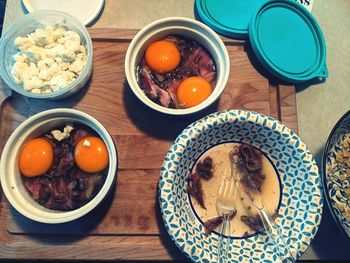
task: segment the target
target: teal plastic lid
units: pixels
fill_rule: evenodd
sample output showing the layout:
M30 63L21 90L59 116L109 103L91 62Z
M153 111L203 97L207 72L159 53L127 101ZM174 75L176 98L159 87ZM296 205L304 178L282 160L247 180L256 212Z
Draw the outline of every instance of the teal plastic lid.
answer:
M294 82L300 82L309 80L317 77L324 78L328 77L328 71L326 65L326 48L324 38L321 30L316 20L308 10L299 4L292 1L280 0L273 0L264 4L253 16L249 28L249 38L254 52L259 60L267 70L277 77L284 80Z
M197 13L200 19L214 30L225 36L243 39L244 38L248 38L249 24L252 19L253 14L265 3L268 1L266 0L196 0L195 4Z

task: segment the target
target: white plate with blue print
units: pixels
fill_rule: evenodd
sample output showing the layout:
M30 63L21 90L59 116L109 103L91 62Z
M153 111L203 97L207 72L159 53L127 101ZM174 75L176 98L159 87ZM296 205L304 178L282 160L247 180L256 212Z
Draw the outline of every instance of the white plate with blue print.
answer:
M350 138L350 111L349 111L343 115L334 127L329 136L324 150L322 162L322 167L324 186L325 196L331 212L336 222L347 237L350 238L350 181L349 170L342 165L339 165L337 159L339 154L341 155L344 149L345 140L348 145Z
M189 195L186 190L187 181L186 176L191 172L194 165L200 156L209 149L219 144L227 142L242 142L250 144L259 149L272 162L280 177L281 189L281 196L276 223L281 229L286 239L293 256L297 258L306 250L316 233L321 220L323 202L322 193L322 185L317 166L310 152L305 145L294 132L278 121L272 118L259 113L239 110L226 111L214 113L189 125L177 138L168 152L161 169L161 175L159 183L159 197L162 216L165 225L170 236L182 252L192 260L198 262L217 262L217 248L219 235L215 232L205 237L203 224L193 208ZM275 262L279 261L273 250L273 243L265 233L257 233L246 238L240 237L224 237L229 242L228 257L229 262Z

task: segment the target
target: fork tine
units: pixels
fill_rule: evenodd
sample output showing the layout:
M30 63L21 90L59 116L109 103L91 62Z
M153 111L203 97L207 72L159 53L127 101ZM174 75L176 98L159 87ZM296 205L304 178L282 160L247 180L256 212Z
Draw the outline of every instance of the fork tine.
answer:
M231 191L230 192L230 197L234 197L233 196L235 192L235 188L234 181L232 178L230 181L230 186L229 186Z
M227 180L228 182L227 178L228 179L226 176L224 183L225 181L224 186L224 191L223 198L227 197L228 192L229 190L228 184Z
M223 195L224 185L224 176L221 180L218 193L218 198L219 198Z

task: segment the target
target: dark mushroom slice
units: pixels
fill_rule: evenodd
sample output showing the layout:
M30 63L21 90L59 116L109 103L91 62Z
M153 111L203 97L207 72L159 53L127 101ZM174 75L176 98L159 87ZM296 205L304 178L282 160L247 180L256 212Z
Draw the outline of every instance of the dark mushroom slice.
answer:
M213 175L213 162L212 158L208 156L204 160L199 162L196 166L196 172L198 173L206 180L210 179Z
M186 187L187 190L189 194L195 198L202 208L206 209L204 202L202 187L201 182L201 176L197 173L196 172L188 175L187 178L189 180L189 184Z
M205 235L207 236L216 228L220 225L222 224L223 220L224 217L222 216L217 216L219 217L215 217L208 220L204 223ZM237 212L238 211L234 211L229 215L228 220L231 220L236 216Z
M265 229L262 221L259 215L250 216L246 215L242 215L241 217L241 221L245 223L251 230L259 232L263 232Z

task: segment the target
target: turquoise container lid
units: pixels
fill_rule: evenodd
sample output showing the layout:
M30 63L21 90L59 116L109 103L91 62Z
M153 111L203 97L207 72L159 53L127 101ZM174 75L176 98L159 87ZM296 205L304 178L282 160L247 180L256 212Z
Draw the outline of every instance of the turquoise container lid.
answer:
M195 5L197 13L200 19L214 30L223 35L230 37L242 39L249 38L253 50L257 58L266 69L273 75L282 80L295 83L302 82L316 78L328 78L328 73L326 62L326 47L324 38L321 30L316 20L310 12L302 5L292 0L196 0Z
M265 3L269 0L200 0L196 0L195 3L196 10L199 17L202 21L213 29L221 34L226 36L235 38L244 39L248 38L249 24L255 11Z
M249 38L254 52L259 60L267 70L280 79L291 82L302 82L316 78L324 78L328 77L328 71L326 65L326 48L324 38L321 30L316 20L310 12L300 4L287 0L273 0L264 4L253 16L249 28Z

